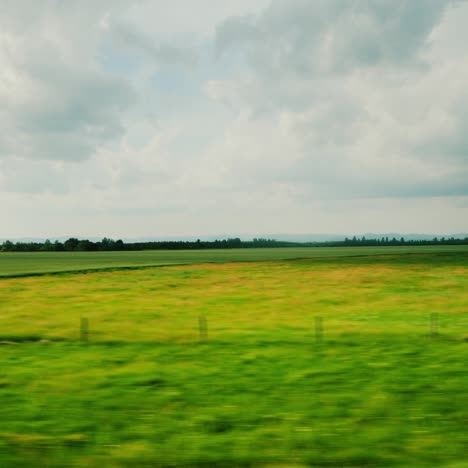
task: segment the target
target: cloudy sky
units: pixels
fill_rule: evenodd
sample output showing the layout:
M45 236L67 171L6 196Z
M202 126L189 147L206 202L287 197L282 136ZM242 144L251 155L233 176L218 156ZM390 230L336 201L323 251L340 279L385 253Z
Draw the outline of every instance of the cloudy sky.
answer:
M127 0L0 0L0 237L104 236L124 237L256 233L320 233L410 232L454 233L468 230L468 0Z

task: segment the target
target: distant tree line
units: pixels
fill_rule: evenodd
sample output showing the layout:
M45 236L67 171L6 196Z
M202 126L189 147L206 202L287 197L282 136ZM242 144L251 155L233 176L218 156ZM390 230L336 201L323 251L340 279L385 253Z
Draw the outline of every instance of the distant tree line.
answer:
M468 237L461 239L457 239L453 237L448 238L444 237L435 237L430 240L407 240L403 237L399 238L392 237L394 238L385 237L368 239L364 236L360 238L355 236L352 238L345 238L344 242L338 244L346 246L395 246L399 245L401 246L424 245L468 245Z
M70 238L64 242L56 241L52 242L48 240L44 242L12 242L8 240L1 245L0 250L6 252L28 252L45 251L49 252L72 251L130 251L153 250L190 250L213 249L257 248L292 247L347 247L370 246L405 246L428 245L468 245L468 238L461 239L440 237L429 240L407 240L403 237L398 239L386 237L369 239L357 236L340 241L308 242L296 242L280 241L273 239L255 238L250 241L243 241L239 238L209 241L155 241L126 243L121 240L114 240L106 237L99 241L95 242L85 239Z

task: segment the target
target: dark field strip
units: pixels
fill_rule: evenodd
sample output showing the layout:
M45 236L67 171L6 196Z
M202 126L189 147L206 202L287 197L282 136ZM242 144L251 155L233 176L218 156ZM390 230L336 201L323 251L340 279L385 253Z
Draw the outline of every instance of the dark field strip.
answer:
M101 271L114 271L118 269L133 269L147 267L204 263L214 263L260 261L359 256L390 255L421 253L468 253L468 246L428 246L396 247L317 247L249 249L208 250L190 251L149 251L127 252L34 252L30 253L8 252L0 252L0 277L18 277L57 273Z

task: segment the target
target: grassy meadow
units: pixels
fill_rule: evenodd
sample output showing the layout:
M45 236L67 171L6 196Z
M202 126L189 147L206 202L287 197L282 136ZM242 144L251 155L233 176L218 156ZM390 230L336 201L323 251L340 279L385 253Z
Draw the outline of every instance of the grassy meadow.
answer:
M334 258L324 251L319 257L288 261L282 249L250 253L249 259L235 251L192 252L151 253L149 262L196 263L196 258L211 262L248 259L248 263L211 263L128 270L9 278L0 279L0 466L155 467L257 466L262 467L467 467L468 446L468 251L435 248L438 252L420 248L414 255L403 255L395 248L378 250L389 255L349 256L365 249L338 249ZM71 269L59 254L9 254L12 264L0 267L0 274L38 273L38 264L19 265L18 258L53 255L60 257L49 272ZM133 266L143 265L143 253L117 253L115 263L99 263L99 269L121 265L123 254L133 255ZM89 319L89 342L79 342L81 317ZM199 316L207 318L207 339L199 340ZM323 334L315 335L316 317L323 319ZM90 269L91 258L83 254L80 269ZM308 257L302 250L289 255Z

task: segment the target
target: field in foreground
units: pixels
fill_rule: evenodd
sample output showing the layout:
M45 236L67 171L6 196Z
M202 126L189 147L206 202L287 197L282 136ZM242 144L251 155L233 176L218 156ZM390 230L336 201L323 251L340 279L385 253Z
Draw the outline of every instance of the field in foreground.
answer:
M437 254L331 258L291 261L162 267L151 269L6 279L0 280L0 364L0 466L280 466L299 467L428 466L466 468L468 408L468 253ZM80 317L88 317L91 331L88 344L78 342ZM199 342L199 315L207 317L208 339ZM324 317L322 342L314 340L315 317Z
M468 253L468 244L459 246L405 246L361 247L314 247L238 249L150 251L94 252L0 252L0 277L25 276L36 274L127 268L136 268L154 266L182 264L213 263L248 261L266 261L311 258L396 254L419 253L444 253L451 252Z

